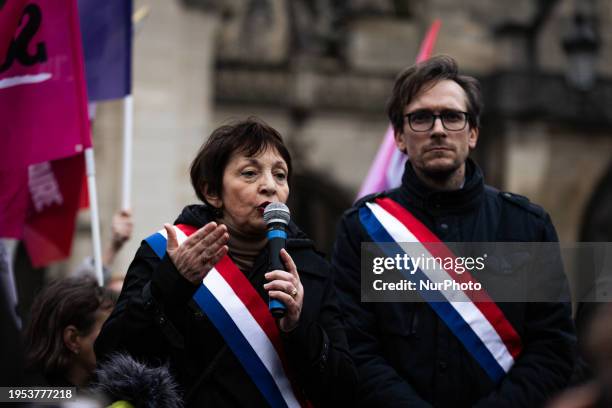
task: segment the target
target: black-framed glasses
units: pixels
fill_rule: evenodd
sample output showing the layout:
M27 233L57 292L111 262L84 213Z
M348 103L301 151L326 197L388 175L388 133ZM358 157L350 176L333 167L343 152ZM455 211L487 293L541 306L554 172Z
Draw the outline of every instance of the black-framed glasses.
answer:
M419 110L414 112L404 115L408 120L409 127L416 132L425 132L431 130L434 126L436 118L440 118L443 126L446 130L453 131L459 131L464 129L467 124L469 116L468 112L452 110L447 110L441 111L439 114L435 114L431 111L427 110Z

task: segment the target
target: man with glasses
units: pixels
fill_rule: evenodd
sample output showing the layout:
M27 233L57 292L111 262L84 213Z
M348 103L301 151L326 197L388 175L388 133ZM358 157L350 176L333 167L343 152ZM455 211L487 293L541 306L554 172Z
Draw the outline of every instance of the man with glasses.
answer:
M409 156L399 188L363 198L345 213L340 223L332 261L338 293L345 316L348 338L361 380L359 401L365 406L456 407L479 406L504 407L534 407L543 405L548 398L567 385L574 364L575 340L569 305L564 303L487 303L471 302L471 292L459 293L469 300L463 303L426 300L422 302L361 302L361 258L361 243L416 242L430 249L429 243L460 242L557 242L557 236L549 216L544 210L524 197L496 190L484 184L483 173L469 155L478 142L482 104L479 84L476 79L459 74L456 62L448 56L439 56L406 69L397 78L386 110L394 128L397 147ZM424 267L419 273L428 274Z

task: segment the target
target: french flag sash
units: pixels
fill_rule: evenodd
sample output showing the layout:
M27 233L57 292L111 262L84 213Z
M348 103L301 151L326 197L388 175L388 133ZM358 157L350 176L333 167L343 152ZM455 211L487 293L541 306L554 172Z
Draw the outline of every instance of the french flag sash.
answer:
M308 406L307 402L298 399L296 389L287 374L289 371L278 329L267 305L248 280L227 255L209 271L192 299L215 326L271 407L293 407ZM164 257L166 252L167 234L164 229L144 239L160 258ZM180 224L174 226L180 246L197 228L187 225Z
M421 290L420 294L484 370L494 383L499 383L512 366L522 350L521 338L499 308L484 290L460 290L452 288L437 290ZM375 199L359 209L360 222L375 243L411 243L410 248L417 248L426 257L446 259L455 257L451 250L432 232L401 205L387 197ZM477 282L468 271L459 274L452 268L444 269L440 263L427 262L425 266L418 269L415 274L405 276L417 283L419 289L418 281L442 282L452 279L459 283L468 283L460 286L471 288ZM386 245L380 247L391 256L408 252L399 245ZM407 254L413 257L417 254Z

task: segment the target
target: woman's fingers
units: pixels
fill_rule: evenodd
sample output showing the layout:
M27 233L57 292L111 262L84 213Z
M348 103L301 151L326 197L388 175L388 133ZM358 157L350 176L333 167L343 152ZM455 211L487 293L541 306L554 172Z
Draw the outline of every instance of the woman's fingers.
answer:
M211 257L215 255L219 249L227 244L229 240L229 235L224 225L223 228L219 228L210 235L212 235L210 244L207 246L205 251L207 255Z
M297 304L295 299L284 291L274 290L268 292L269 297L272 298L276 299L282 302L290 311L297 308Z
M226 244L229 239L229 235L227 232L227 227L224 225L219 225L214 228L205 236L201 238L199 242L194 245L193 249L204 256L209 258L213 256L221 246Z
M214 222L210 222L199 229L191 235L179 246L176 232L173 227L168 224L164 225L168 234L168 250L174 264L179 271L186 279L197 285L202 279L221 258L226 255L228 251L227 244L229 237L226 225L219 225Z
M298 290L294 284L288 281L280 280L275 280L264 284L264 289L269 291L273 290L282 291L288 294L293 297L298 294Z
M202 239L209 235L218 225L214 222L210 222L205 225L197 230L186 239L183 244L186 248L195 246L200 243Z
M202 269L200 274L202 279L208 273L210 269L216 265L228 252L228 248L226 244L220 248L218 250L214 256L204 262Z
M303 302L303 288L296 292L295 297L282 290L270 290L268 294L270 298L275 299L281 302L285 305L287 312L284 317L280 319L279 324L280 329L285 332L293 331L298 324L300 319Z
M282 248L280 252L280 256L288 272L295 276L298 279L298 275L297 268L293 260L289 254L286 250L287 249Z
M300 281L296 265L291 257L285 249L281 249L280 256L287 271L277 270L272 271L265 274L265 278L269 281L264 285L264 289L268 291L269 297L277 300L283 303L287 307L287 312L284 317L280 319L279 323L280 329L286 332L293 330L297 325L299 321L303 304L304 294L304 289Z
M167 235L167 252L169 252L174 251L177 247L178 249L178 242L177 238L176 233L173 226L169 224L164 224L164 227L166 231Z
M277 280L290 282L292 284L297 287L299 280L296 276L288 272L280 270L274 270L265 274L265 277L269 282Z
M281 256L285 262L286 267L291 270L289 272L280 270L276 270L266 273L265 277L269 282L264 285L265 290L277 290L282 291L287 294L294 300L303 290L295 264L287 252L283 249L281 252Z
M208 236L219 227L216 222L210 222L205 225L199 229L187 238L183 244L186 248L189 247L193 247L198 245Z
M206 225L195 233L190 238L197 234L194 239L200 239L197 241L192 239L192 245L189 247L185 246L185 252L190 254L190 257L194 257L194 262L201 265L210 263L219 249L226 245L229 239L229 235L227 232L227 227L224 225L218 225L214 222Z
M219 262L228 252L229 249L227 245L224 245L220 247L215 254L212 259L212 262L213 266Z

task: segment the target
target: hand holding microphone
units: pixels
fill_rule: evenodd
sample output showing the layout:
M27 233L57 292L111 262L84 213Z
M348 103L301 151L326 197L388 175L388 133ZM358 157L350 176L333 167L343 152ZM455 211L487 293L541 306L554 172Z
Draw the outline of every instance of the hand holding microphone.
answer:
M273 316L280 319L279 324L282 331L290 331L297 326L302 308L304 292L296 266L288 252L284 249L287 235L286 230L290 217L289 209L283 203L271 203L264 209L264 220L268 228L268 242L270 271L265 276L269 282L263 286L269 293L270 298L269 303L270 310Z

